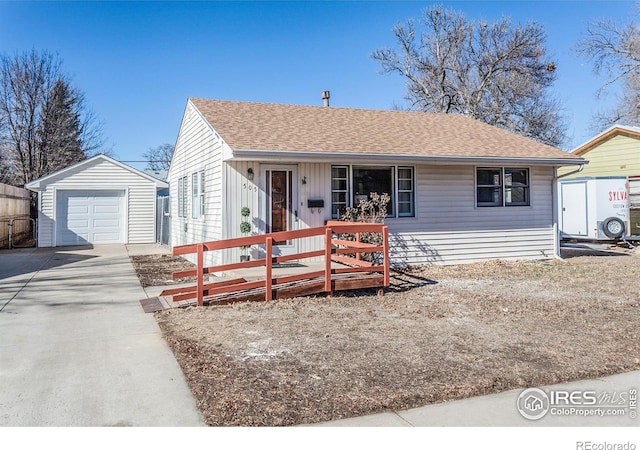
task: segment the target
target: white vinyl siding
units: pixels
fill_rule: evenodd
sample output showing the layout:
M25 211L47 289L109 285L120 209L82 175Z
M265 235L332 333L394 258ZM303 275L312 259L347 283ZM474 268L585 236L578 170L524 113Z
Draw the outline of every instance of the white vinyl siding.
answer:
M389 226L391 256L395 264L451 264L475 262L491 259L536 259L553 257L555 246L553 222L553 167L530 167L530 206L522 208L476 208L475 203L475 170L474 166L414 165L413 181L415 192L414 217L387 218L384 222ZM225 196L227 204L238 206L230 209L225 225L228 231L227 238L239 237L240 208L245 205L251 209L250 223L255 224L253 233L265 233L259 213L260 183L258 162L232 161L225 164L228 184ZM299 184L299 229L320 226L332 218L331 201L333 192L332 175L337 175L330 163L301 163L297 165L299 180L306 178L306 183ZM300 240L299 252L322 248L322 238ZM307 208L308 199L323 199L325 204L324 208ZM250 183L246 176L249 167L253 169L257 176ZM239 261L239 254L229 252L228 262ZM258 251L253 257L261 256Z
M155 243L155 228L156 186L155 182L104 159L96 159L75 169L65 172L41 182L40 195L41 206L38 216L38 246L43 247L55 246L56 222L56 192L61 191L88 191L97 190L126 191L126 204L124 213L128 219L124 229L125 237L124 241L128 243Z
M401 264L453 264L475 262L492 259L537 259L554 257L555 237L553 221L553 193L554 167L530 167L530 206L521 208L475 208L475 168L471 166L418 165L416 169L416 218L412 220L402 219L388 219L384 222L389 226L391 251L394 262Z
M454 264L476 262L492 259L537 259L554 257L555 239L553 221L553 167L530 167L529 172L530 206L520 208L476 208L475 203L476 190L475 179L475 167L459 165L414 165L415 212L414 217L406 218L402 217L385 219L385 224L389 226L391 258L394 264ZM325 209L318 212L301 206L300 218L305 226L321 226L324 220L331 220L332 211L326 199L332 199L332 164L299 164L300 177L307 175L307 184L301 186L301 204L305 204L307 198L325 198ZM319 241L308 245L322 245Z
M223 186L222 153L225 145L220 137L192 105L188 102L179 132L169 173L171 211L179 211L178 205L183 207L183 213L171 216L171 245L176 246L221 239L223 235L223 218L228 214L223 206ZM202 189L198 195L198 199L202 199L202 206L194 205L193 186L187 186L195 173L202 173ZM221 260L220 252L210 252L207 257L207 265ZM179 201L179 182L181 178L186 178L183 201ZM190 212L199 210L201 214L199 218L192 218Z
M265 220L261 217L264 197L261 163L248 161L230 161L225 164L225 177L228 189L224 193L226 204L230 206L225 222L226 238L240 237L241 208L245 206L249 208L251 212L248 220L252 225L252 234L262 234L266 233ZM331 220L331 164L301 163L296 165L298 180L298 221L295 229L302 229L323 226L326 220ZM305 252L322 248L324 237L315 237L298 240L298 252ZM239 262L240 251L229 251L225 256L228 262ZM324 208L308 208L308 200L324 200ZM262 249L254 248L251 253L253 259L264 256ZM254 179L248 180L248 174L250 167L254 173Z
M258 188L260 180L260 164L256 162L244 161L232 161L224 164L224 177L226 181L226 189L223 193L225 204L230 206L224 217L225 232L223 238L232 238L241 237L240 224L243 220L240 212L243 207L249 208L250 214L246 219L252 226L252 231L249 235L256 233L263 234L265 230L265 222L259 220L260 210ZM240 249L224 251L226 262L238 262L240 257ZM248 253L253 260L264 255L257 255L258 249L252 248Z
M475 168L471 166L413 165L414 203L414 217L387 218L384 222L389 226L391 256L395 264L451 264L475 262L493 259L536 259L553 257L555 248L552 188L554 167L530 167L530 206L522 208L476 208ZM227 231L225 238L239 237L240 209L244 205L251 209L250 223L255 224L253 233L265 233L263 222L259 215L259 200L261 195L258 162L232 161L224 164L228 188L225 195L227 205L237 205L230 209L225 224ZM335 167L345 167L326 163L301 163L297 165L299 180L306 178L306 184L299 184L299 229L320 226L332 218L331 199L335 191L332 176L336 175ZM310 238L300 241L298 252L322 248L322 238ZM308 199L323 199L325 204L324 208L307 208ZM226 262L239 261L239 252L228 252ZM251 167L256 174L254 180L248 181L246 174ZM252 257L262 257L261 253L255 249Z

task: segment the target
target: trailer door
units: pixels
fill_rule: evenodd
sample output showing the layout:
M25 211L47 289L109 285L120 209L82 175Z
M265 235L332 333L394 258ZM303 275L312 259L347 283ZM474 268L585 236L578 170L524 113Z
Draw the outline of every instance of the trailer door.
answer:
M588 213L587 198L587 182L570 182L568 183L561 183L562 209L561 213L562 221L562 236L587 236L588 228L587 211Z

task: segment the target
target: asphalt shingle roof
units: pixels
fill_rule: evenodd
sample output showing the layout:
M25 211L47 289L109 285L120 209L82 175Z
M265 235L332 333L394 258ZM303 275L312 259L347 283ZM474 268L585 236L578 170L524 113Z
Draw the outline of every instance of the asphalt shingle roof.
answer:
M577 159L574 155L461 115L385 110L376 110L212 100L191 98L192 103L233 150L294 151L372 155L390 155L450 157L488 157L562 159Z

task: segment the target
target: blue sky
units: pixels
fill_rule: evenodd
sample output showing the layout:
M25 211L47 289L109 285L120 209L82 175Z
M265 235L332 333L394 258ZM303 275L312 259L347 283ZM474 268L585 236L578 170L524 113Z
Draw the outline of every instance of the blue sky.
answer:
M217 2L0 2L0 51L10 54L32 49L54 51L63 61L63 69L84 93L91 108L104 124L105 138L117 158L126 161L141 160L144 152L163 143L175 143L187 97L266 102L321 105L321 90L331 90L331 106L384 109L403 104L404 82L398 75L380 75L378 65L370 56L375 48L395 45L391 30L394 24L416 16L433 2L410 1L300 2ZM436 3L464 12L468 18L493 21L507 15L515 23L538 22L546 28L548 48L557 62L558 72L555 93L562 101L569 124L570 148L590 138L589 126L592 113L606 105L606 101L595 99L595 91L606 79L593 76L590 64L572 51L589 21L606 16L620 22L628 20L636 5L631 1L452 1Z

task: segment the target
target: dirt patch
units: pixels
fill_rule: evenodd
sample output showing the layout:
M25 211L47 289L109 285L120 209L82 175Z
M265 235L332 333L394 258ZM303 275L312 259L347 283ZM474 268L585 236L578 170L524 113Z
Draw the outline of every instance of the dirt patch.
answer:
M176 283L195 282L195 277L190 277L173 280L172 277L173 272L193 269L197 266L183 258L164 254L155 254L153 255L134 255L130 256L133 265L142 287L170 285Z
M208 425L287 425L311 423L422 405L523 387L594 377L640 369L640 290L637 252L618 249L598 257L577 249L563 261L500 262L455 266L427 266L392 275L393 286L382 297L365 293L197 308L163 311L156 317L183 370Z

